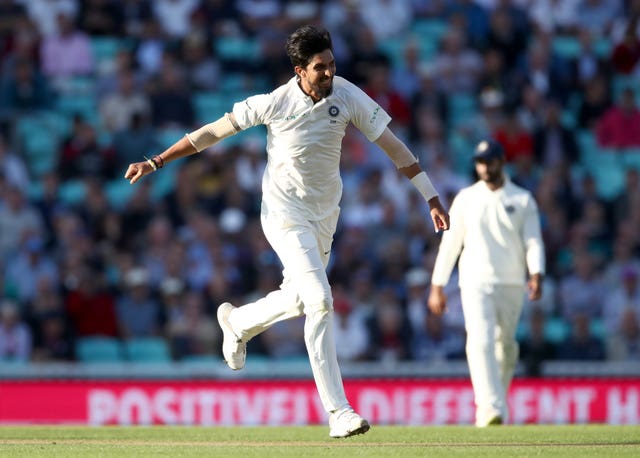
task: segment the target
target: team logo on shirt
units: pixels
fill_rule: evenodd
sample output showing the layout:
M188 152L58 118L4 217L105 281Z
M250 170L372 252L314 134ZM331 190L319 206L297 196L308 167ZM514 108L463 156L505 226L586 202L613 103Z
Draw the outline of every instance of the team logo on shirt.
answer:
M328 112L331 117L337 117L340 111L338 107L334 105L333 105L329 107Z
M506 212L510 214L515 212L515 207L512 205L506 205L505 208Z

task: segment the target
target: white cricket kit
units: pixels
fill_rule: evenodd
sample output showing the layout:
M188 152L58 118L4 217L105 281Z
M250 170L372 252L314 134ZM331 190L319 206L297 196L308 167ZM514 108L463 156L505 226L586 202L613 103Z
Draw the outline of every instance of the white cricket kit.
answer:
M263 194L261 220L266 237L284 265L284 280L280 288L255 302L235 309L228 319L236 334L246 342L277 322L305 314L305 341L319 396L328 413L347 405L337 360L333 335L333 309L331 289L325 272L338 219L342 185L339 169L342 139L349 123L353 123L371 141L378 140L391 118L381 107L360 89L343 78L335 76L331 94L316 103L301 90L295 77L269 94L256 95L234 105L233 114L241 130L264 123L267 128L267 146L268 160L262 183Z
M508 414L506 396L518 359L518 345L515 339L515 331L523 307L527 270L530 274L545 273L545 257L537 205L532 195L505 177L505 185L494 192L481 180L459 192L450 208L451 228L442 237L432 276L432 284L446 286L457 260L459 271L459 279L467 339L466 350L476 401L476 424L481 426L498 414L506 421Z
M351 121L372 143L380 136L390 121L389 115L374 101L359 88L341 77L335 76L333 82L333 91L329 96L316 103L300 89L295 77L269 94L254 96L234 105L233 112L240 128L244 129L264 123L268 127L267 142L268 162L263 179L263 202L270 211L301 216L308 220L316 221L324 219L335 211L341 198L342 186L339 169L342 141L347 126Z

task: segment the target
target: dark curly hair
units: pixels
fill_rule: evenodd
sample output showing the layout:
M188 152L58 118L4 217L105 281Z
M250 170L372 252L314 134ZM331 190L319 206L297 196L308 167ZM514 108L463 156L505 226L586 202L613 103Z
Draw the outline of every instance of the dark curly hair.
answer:
M320 53L328 49L332 50L332 41L329 32L325 29L316 27L309 25L305 25L300 27L289 36L286 43L286 52L293 66L306 67L310 61L313 55Z

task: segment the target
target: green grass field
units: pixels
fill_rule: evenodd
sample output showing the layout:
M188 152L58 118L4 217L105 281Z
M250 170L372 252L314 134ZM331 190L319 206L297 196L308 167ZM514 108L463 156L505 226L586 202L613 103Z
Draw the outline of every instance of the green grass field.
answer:
M337 457L419 457L423 456L434 457L534 457L538 456L569 457L640 457L640 426L569 425L565 426L507 426L483 429L459 426L417 427L389 426L375 426L365 435L344 439L332 439L328 437L328 428L323 426L293 427L124 427L7 426L0 427L0 457L155 457L159 456L174 457L206 456L233 457Z

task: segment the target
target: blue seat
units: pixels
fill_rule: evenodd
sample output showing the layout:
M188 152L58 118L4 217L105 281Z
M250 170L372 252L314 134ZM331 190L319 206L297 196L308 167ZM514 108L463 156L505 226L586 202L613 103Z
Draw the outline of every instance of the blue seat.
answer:
M567 35L562 36L557 36L553 38L552 43L552 50L558 55L566 59L575 59L579 55L581 47L579 40L575 37Z
M237 37L220 37L215 40L214 50L219 58L223 60L244 60L253 61L259 58L261 53L261 45L257 39L253 39Z
M118 362L123 361L122 345L118 339L107 337L85 337L77 339L75 348L76 352L76 356L79 361L86 363L97 363Z
M446 21L435 19L417 19L412 26L412 32L420 37L421 41L433 43L438 43L442 37L447 31L449 26Z
M125 356L128 361L145 363L170 362L172 360L168 344L164 339L150 337L148 338L135 338L128 340L124 343L124 350Z
M557 344L561 343L567 339L570 333L570 327L567 322L560 318L551 318L546 321L544 328L544 335L549 341Z

